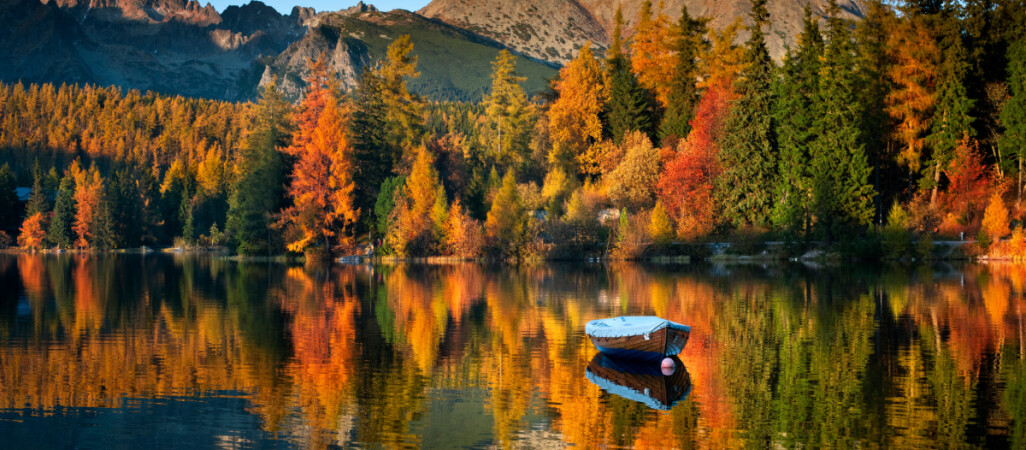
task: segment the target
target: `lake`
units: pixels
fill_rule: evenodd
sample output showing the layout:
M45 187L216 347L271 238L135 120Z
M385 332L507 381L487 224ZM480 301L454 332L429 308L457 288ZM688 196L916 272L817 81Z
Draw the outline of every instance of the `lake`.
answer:
M704 265L650 266L624 263L544 264L515 267L472 264L304 267L180 255L104 256L0 254L0 431L5 447L410 447L739 447L1023 447L1026 443L1026 372L1023 314L1026 265L917 266L851 265L831 268L800 265ZM599 356L583 331L588 320L619 315L657 315L692 326L692 335L673 377L651 375L649 366L611 364Z

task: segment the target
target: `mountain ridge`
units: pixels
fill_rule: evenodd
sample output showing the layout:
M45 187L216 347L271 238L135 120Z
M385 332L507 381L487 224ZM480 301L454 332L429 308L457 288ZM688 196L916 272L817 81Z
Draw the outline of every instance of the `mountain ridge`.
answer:
M640 14L641 2L619 2L615 0L525 0L512 3L501 0L435 0L417 12L492 37L525 54L564 64L574 57L576 49L588 39L598 48L607 48L612 33L617 5L621 5L628 35ZM804 6L811 5L814 15L825 17L828 0L769 1L770 26L767 32L767 45L772 56L778 60L784 55L786 46L794 44L801 29ZM712 28L721 29L729 25L738 17L749 23L750 4L748 0L664 0L653 4L654 13L661 11L675 23L685 5L692 17L708 17ZM555 17L567 17L575 24L585 24L577 28L570 26L538 32L548 20L545 15L528 15L525 11L541 11L547 5L553 6ZM841 18L856 20L864 17L865 7L861 0L840 0ZM742 31L738 37L739 41L747 39L747 31ZM558 50L550 53L549 48Z
M297 6L287 16L258 0L219 11L196 0L8 0L0 4L0 58L9 63L0 65L0 81L17 82L85 83L233 101L254 99L259 88L276 76L293 98L301 92L306 60L326 52L344 87L352 87L360 71L382 57L389 40L404 32L414 36L414 54L421 54L422 77L411 82L411 88L433 100L479 100L489 84L490 64L500 49L507 48L520 55L519 66L528 77L527 90L534 93L545 89L556 68L574 57L581 46L589 42L600 51L607 45L615 9L614 0L529 0L509 3L498 0L435 0L417 12L398 10L383 13L365 2L339 11L322 12ZM823 14L827 0L798 0L770 3L772 23L767 37L771 52L778 59L800 30L803 5L811 4L815 13ZM693 16L709 16L716 28L748 15L746 0L665 0L663 9L672 19L685 3ZM842 0L846 18L859 18L863 12L862 0ZM638 3L624 4L628 28L636 21Z

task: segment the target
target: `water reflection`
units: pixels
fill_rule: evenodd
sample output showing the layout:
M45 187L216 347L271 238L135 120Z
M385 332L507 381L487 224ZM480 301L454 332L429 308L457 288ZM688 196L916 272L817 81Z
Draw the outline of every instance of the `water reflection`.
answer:
M427 266L292 267L191 257L108 257L0 255L0 429L15 446L48 431L53 446L100 446L108 429L137 440L162 433L195 445L254 445L275 441L306 447L363 444L394 446L470 446L694 447L783 446L877 447L1026 446L1026 392L1022 309L1026 267L1013 265L812 269L800 266L676 267L671 269L633 265L545 265L515 268L466 264ZM674 378L603 363L582 331L591 319L624 315L657 315L694 327ZM621 394L588 380L592 375L650 396L669 411L654 410L644 399ZM184 425L177 435L153 417ZM184 417L205 417L203 426L194 426Z

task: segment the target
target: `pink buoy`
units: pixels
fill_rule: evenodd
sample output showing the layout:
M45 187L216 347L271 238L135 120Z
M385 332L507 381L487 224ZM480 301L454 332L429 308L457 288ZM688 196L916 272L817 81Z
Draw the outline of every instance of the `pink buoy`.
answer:
M675 371L675 363L673 359L669 358L664 358L661 363L661 370L663 375L668 376L672 375Z

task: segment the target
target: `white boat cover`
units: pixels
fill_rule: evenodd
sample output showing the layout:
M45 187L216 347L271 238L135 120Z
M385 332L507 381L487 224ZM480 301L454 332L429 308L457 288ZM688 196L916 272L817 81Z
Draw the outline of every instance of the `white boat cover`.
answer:
M690 332L690 327L654 316L621 316L619 317L593 320L587 323L585 332L590 336L610 338L640 335L648 335L667 327Z
M607 392L631 400L643 403L652 409L663 410L670 410L673 405L667 405L653 398L646 392L640 392L634 389L620 385L599 376L589 370L586 374L587 379Z

